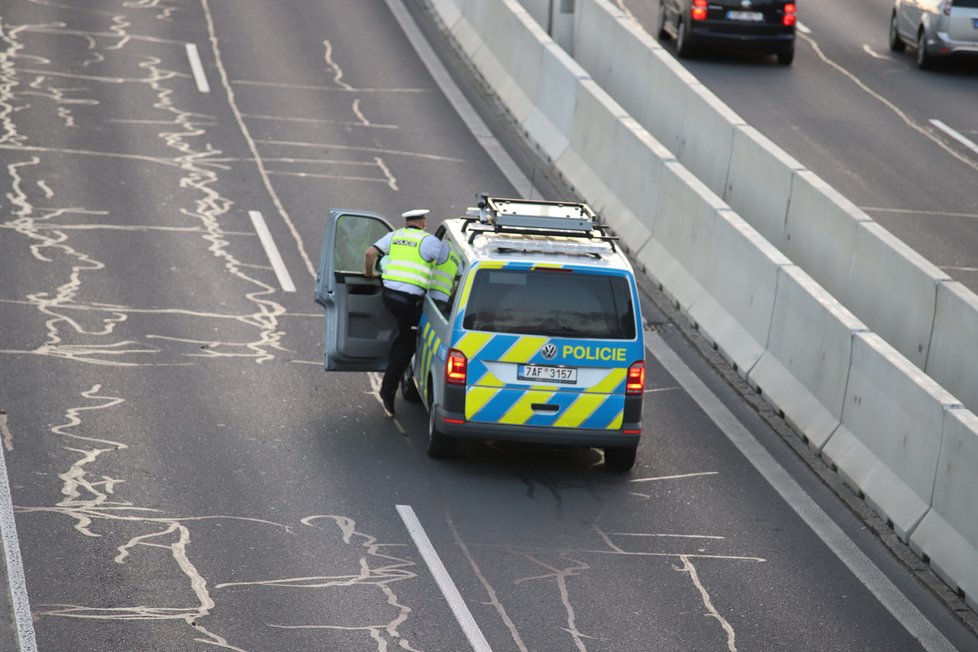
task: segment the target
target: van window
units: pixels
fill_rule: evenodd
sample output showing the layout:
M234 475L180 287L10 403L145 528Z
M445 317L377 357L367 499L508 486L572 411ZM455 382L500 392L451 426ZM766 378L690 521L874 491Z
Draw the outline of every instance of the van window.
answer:
M952 6L956 7L967 8L978 8L978 0L953 0Z
M465 310L463 327L472 330L571 338L632 339L636 337L635 319L629 283L626 277L618 275L585 273L563 270L482 269L477 271Z

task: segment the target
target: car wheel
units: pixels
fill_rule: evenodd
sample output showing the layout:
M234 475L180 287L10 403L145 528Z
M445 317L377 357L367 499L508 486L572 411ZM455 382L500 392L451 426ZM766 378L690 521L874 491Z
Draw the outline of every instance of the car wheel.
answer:
M604 451L605 465L609 468L616 471L628 471L633 467L636 460L637 450L637 445L629 447L605 447Z
M896 12L894 11L891 16L889 35L889 47L891 51L898 52L902 52L906 49L906 45L899 33L898 26L898 20Z
M666 15L665 0L660 0L658 18L656 32L658 39L667 39L669 35L666 29Z
M402 376L400 384L400 390L402 398L406 401L414 403L421 402L422 398L414 381L413 372L411 366L409 365Z
M932 55L927 52L926 45L926 38L924 30L922 29L918 32L917 47L917 54L916 59L918 68L925 70L932 68L934 63Z
M676 48L676 53L679 58L686 58L692 55L692 47L689 41L688 31L685 20L680 20L677 27Z
M443 433L438 430L435 415L435 407L429 395L429 419L428 428L427 453L429 457L436 459L444 459L453 457L457 451L457 440Z
M794 46L792 45L776 54L777 60L780 65L787 66L792 64L794 57Z

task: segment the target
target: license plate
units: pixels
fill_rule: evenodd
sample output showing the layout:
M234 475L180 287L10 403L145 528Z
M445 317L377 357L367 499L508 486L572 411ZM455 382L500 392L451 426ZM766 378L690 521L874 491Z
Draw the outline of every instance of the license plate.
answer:
M741 21L760 22L764 20L763 12L739 11L727 11L727 18L731 20Z
M543 365L518 365L518 378L521 380L540 381L567 384L575 384L577 381L577 369L572 367L549 366Z

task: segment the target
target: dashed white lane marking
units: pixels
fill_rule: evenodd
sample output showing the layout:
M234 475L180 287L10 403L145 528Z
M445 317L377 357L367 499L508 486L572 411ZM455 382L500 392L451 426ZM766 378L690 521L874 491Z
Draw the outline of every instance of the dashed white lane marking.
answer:
M410 505L397 505L396 508L430 571L475 652L491 652L491 648L482 633L431 543Z
M947 134L955 140L974 152L978 154L978 145L947 125L941 121L936 119L931 119L929 122L936 127Z
M753 466L826 545L909 633L917 639L928 652L954 652L955 648L817 504L755 438L737 418L686 365L658 333L646 330L647 344L658 360Z
M203 67L196 44L190 43L186 43L186 49L187 55L189 60L192 72L199 92L206 93L210 93L210 87L205 73Z
M15 523L14 514L7 471L3 451L0 447L0 538L2 542L8 582L20 652L37 652L37 647L26 586L26 582Z
M260 212L256 211L249 211L249 215L256 231L264 248L278 280L282 288L286 292L295 292L296 289L282 258L280 253L275 244L272 236Z

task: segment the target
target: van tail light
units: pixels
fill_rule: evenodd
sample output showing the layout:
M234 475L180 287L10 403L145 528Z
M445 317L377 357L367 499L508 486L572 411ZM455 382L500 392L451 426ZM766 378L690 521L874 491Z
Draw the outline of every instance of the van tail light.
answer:
M643 395L645 388L645 361L638 361L631 364L628 369L626 379L626 395Z
M707 19L708 15L708 0L693 0L691 15L692 20L697 21L702 21Z
M795 26L797 21L796 6L794 3L788 3L784 5L783 25L788 27Z
M942 11L945 16L950 16L953 0L944 0L942 4Z
M451 349L448 354L445 367L445 382L448 384L465 385L467 376L467 357L460 351L455 349Z

